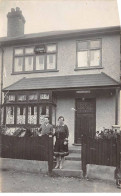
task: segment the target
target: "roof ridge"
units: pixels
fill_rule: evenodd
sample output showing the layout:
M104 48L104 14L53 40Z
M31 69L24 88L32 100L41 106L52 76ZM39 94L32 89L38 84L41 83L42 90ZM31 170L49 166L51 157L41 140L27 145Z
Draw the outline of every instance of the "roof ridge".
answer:
M110 78L111 79L118 84L119 84L121 83L117 81L113 78L107 74L103 72L100 73L103 74Z
M2 89L2 91L7 89L5 88L8 88L12 86L14 84L16 84L25 79L27 78L25 77L22 78L14 83ZM9 91L9 90L8 89L8 91Z

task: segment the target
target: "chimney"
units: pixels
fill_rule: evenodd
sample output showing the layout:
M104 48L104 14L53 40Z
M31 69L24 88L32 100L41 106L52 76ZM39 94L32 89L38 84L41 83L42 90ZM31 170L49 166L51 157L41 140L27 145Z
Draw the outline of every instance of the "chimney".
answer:
M14 8L11 8L11 12L8 12L7 17L8 18L7 25L7 36L10 37L15 37L24 35L24 29L25 19L23 15L22 16L22 12L19 7L16 7L16 11Z

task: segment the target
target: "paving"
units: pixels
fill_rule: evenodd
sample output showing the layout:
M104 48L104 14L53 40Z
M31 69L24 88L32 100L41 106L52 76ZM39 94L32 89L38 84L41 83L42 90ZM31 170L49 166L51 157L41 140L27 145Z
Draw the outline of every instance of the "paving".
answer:
M58 193L63 192L76 193L101 192L106 192L121 193L121 189L117 189L115 183L107 182L109 181L93 180L89 180L77 178L69 177L50 177L50 176L39 173L38 174L22 172L7 170L1 170L0 172L1 186L1 192L25 193L29 192L48 193Z

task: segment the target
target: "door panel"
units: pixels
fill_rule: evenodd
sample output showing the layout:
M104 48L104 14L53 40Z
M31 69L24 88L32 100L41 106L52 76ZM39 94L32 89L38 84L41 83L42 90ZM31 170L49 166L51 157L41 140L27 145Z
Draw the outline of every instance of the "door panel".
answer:
M87 99L83 101L81 100L77 100L76 103L76 110L77 110L76 114L76 118L75 135L75 143L81 143L81 135L83 134L93 137L95 135L96 123L96 119L95 108L96 106L95 99Z

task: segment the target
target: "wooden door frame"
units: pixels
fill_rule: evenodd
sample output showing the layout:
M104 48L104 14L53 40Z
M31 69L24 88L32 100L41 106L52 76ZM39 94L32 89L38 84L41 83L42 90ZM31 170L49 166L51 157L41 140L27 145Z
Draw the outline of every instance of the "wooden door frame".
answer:
M76 142L76 130L77 122L76 124L77 116L77 102L78 100L82 100L82 98L84 98L86 100L92 100L90 99L94 100L95 106L95 131L96 129L96 98L94 97L84 97L83 95L83 97L75 98L75 107L76 111L75 112L75 120L74 133L74 144L78 144Z

